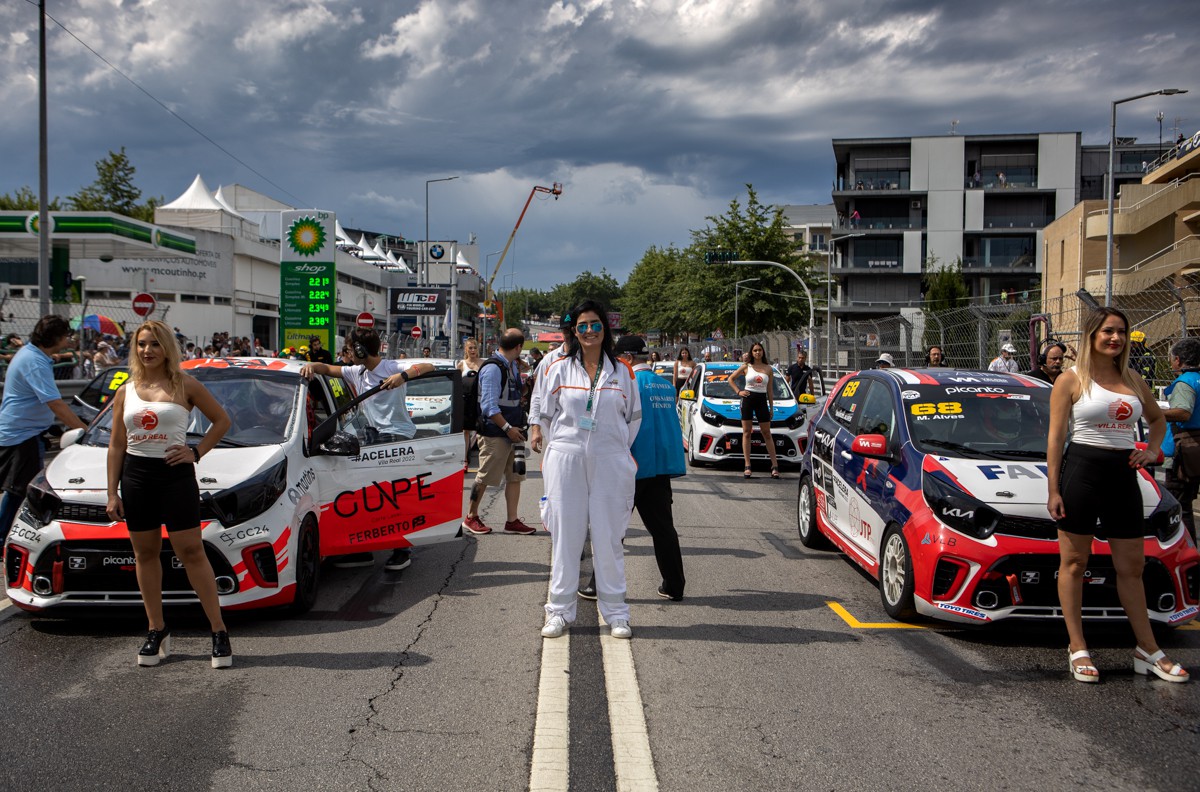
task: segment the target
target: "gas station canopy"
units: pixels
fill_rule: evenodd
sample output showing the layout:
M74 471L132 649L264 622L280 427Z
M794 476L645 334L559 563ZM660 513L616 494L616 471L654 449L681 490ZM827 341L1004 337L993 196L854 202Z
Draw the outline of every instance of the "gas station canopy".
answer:
M69 245L71 259L120 259L157 257L162 255L193 257L196 251L195 238L152 224L139 221L112 212L89 212L55 211L50 213L52 243L56 246ZM0 258L33 257L38 256L38 213L34 211L0 211Z

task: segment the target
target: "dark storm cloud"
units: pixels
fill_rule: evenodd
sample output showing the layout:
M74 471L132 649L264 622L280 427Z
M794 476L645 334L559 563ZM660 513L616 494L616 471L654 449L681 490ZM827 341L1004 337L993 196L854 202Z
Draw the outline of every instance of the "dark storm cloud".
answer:
M1086 143L1106 142L1110 100L1177 83L1197 93L1122 106L1118 134L1156 139L1155 111L1163 110L1167 135L1178 115L1187 134L1200 127L1196 3L1171 0L1138 6L1122 2L932 2L869 0L832 3L649 0L360 2L281 0L103 4L52 0L51 13L150 92L247 164L239 164L190 131L60 31L51 28L51 188L67 195L94 178L93 162L126 145L145 194L175 198L199 172L211 186L239 182L285 200L333 209L355 224L415 238L424 234L426 179L461 174L460 181L433 186L430 197L431 237L478 235L484 250L501 248L532 185L565 182L562 199L532 206L518 240L519 271L544 284L570 279L584 266L624 273L650 245L682 244L752 182L768 202L827 203L834 171L831 138L947 134L954 119L961 134L1081 130ZM0 160L0 193L36 182L36 6L20 0L0 4L0 69L10 78L0 84L0 144L25 155Z

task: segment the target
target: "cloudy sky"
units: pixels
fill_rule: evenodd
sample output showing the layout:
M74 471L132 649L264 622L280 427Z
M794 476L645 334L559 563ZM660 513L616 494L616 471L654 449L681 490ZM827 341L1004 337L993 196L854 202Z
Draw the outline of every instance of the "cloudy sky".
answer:
M67 195L95 179L94 162L125 145L145 194L176 198L199 172L211 187L238 182L296 205L334 210L344 225L421 239L425 223L425 180L457 175L459 180L430 186L430 238L464 240L474 232L484 253L501 250L533 185L564 184L561 199L533 202L504 269L511 283L542 288L605 267L622 281L647 247L682 244L752 182L766 203L828 203L834 174L831 138L946 134L955 118L961 134L1078 130L1086 143L1107 143L1110 101L1163 87L1191 88L1191 94L1121 105L1117 134L1157 142L1159 109L1167 137L1177 121L1187 135L1200 128L1200 28L1195 0L990 2L882 0L490 0L46 0L49 14L141 87L140 91L53 22L48 26L50 194ZM28 0L0 0L0 193L37 185L37 4ZM217 143L209 142L165 111L160 101Z

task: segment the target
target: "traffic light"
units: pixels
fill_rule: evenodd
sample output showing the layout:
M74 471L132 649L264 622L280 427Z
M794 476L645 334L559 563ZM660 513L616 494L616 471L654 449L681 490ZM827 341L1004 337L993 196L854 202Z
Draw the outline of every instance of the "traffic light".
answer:
M730 250L717 249L708 251L704 255L704 260L705 264L728 263L736 260L736 256L735 252Z

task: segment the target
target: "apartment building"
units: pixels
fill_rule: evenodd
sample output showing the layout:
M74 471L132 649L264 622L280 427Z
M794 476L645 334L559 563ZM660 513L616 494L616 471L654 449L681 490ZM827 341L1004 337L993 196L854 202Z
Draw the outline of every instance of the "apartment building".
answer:
M1080 132L1052 133L833 139L836 166L833 276L836 290L832 310L836 318L851 319L891 316L921 304L923 276L928 266L959 261L972 296L984 303L1016 302L1026 298L1041 285L1042 228L1076 204L1080 181Z
M1112 302L1128 314L1135 329L1143 331L1152 343L1200 331L1200 130L1180 144L1171 147L1160 159L1148 161L1146 172L1118 187L1113 216L1113 248ZM1055 328L1067 334L1078 330L1079 312L1071 310L1070 300L1060 300L1084 289L1098 302L1104 302L1106 288L1107 200L1084 200L1044 229L1043 250L1043 289Z

